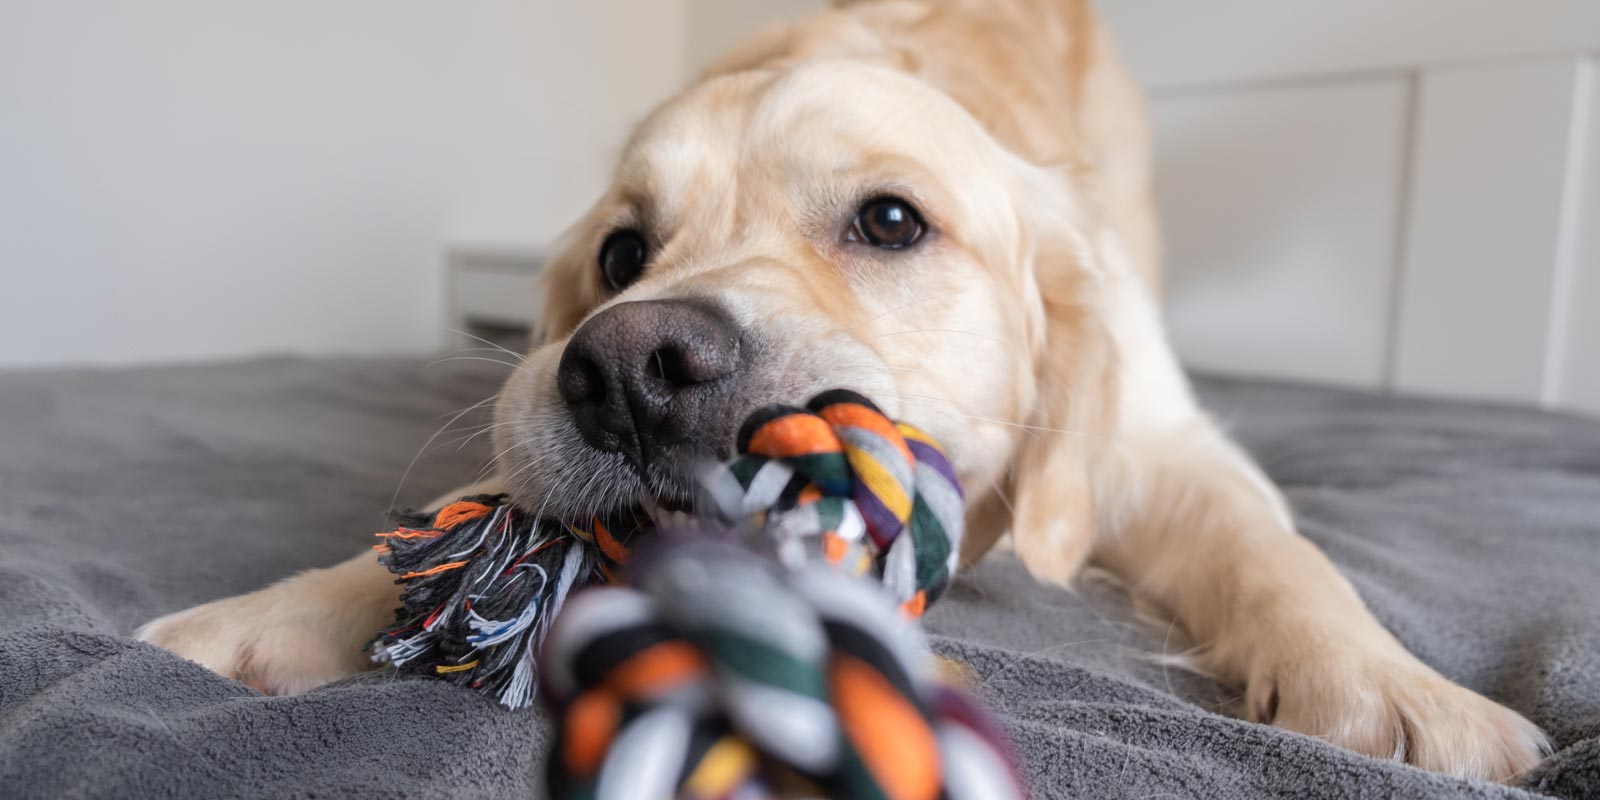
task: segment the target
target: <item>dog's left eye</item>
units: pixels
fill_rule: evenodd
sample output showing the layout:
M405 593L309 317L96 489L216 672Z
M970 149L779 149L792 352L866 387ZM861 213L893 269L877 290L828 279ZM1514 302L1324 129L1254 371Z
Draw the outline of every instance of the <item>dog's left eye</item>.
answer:
M921 238L925 230L924 223L915 208L907 201L894 197L884 197L869 201L860 208L846 237L850 241L867 243L878 248L896 250L910 246Z
M613 291L622 291L639 278L643 271L648 252L643 235L635 229L625 229L610 234L602 244L598 260L603 279Z

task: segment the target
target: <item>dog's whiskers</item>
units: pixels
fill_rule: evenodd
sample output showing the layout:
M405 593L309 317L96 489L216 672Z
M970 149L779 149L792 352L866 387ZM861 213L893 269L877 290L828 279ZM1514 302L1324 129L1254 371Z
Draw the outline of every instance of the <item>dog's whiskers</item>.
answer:
M446 328L447 331L469 338L488 346L488 348L502 352L512 356L520 362L526 361L526 355L520 354L490 340L456 329L450 328ZM484 349L482 348L472 348L475 349Z
M507 362L500 360L483 356L445 356L428 363L424 368L432 367L443 363L455 361L480 361L497 364L503 366L514 369L518 367L518 364Z
M406 481L417 463L439 437L465 415L481 407L498 399L499 391L457 412L429 437L409 462L398 483L390 502L391 507L395 506L404 487Z
M473 432L466 433L453 439L442 442L440 446L446 446L457 443L457 452L463 450L475 439L494 430L511 425L514 421L489 422L474 429L466 429Z

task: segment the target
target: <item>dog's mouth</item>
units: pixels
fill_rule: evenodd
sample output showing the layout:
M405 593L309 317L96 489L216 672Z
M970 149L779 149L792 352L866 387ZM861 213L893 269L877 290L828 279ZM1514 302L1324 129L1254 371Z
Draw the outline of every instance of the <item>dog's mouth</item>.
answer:
M718 461L706 456L692 459L673 459L673 464L655 463L643 468L630 461L610 458L600 464L590 462L543 491L532 491L519 498L519 505L543 514L579 524L594 519L621 526L647 521L656 528L687 524L705 493L701 490L701 477L710 466ZM512 486L513 497L522 493Z
M697 511L704 511L697 503L676 495L660 495L645 493L635 502L624 502L605 507L586 510L581 508L567 515L567 520L572 524L584 526L594 521L600 522L615 531L638 530L641 526L656 529L682 528L691 525L697 517Z
M641 505L641 511L657 528L677 527L689 524L693 516L692 504L677 498L656 498L652 497L645 500Z

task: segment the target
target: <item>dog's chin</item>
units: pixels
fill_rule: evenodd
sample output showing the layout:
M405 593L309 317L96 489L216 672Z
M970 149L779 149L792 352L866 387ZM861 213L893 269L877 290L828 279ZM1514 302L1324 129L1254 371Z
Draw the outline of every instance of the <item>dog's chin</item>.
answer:
M700 493L699 479L709 467L720 460L704 450L695 450L676 454L669 459L662 459L652 463L642 471L648 477L639 481L643 489L639 504L654 515L658 512L683 512L689 510ZM637 480L641 470L629 468Z
M672 451L644 464L616 453L600 451L583 443L563 448L568 458L532 455L531 463L557 463L548 473L536 474L526 472L513 478L505 487L513 504L535 515L572 522L586 522L593 518L616 519L643 513L658 521L668 515L680 515L690 509L699 495L698 478L717 459L709 452L697 449Z

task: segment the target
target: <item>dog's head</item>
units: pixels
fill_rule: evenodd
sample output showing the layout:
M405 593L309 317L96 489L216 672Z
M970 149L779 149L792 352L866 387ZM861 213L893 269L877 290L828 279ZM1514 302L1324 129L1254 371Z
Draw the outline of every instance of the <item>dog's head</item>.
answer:
M651 115L627 145L609 192L576 227L547 271L540 343L510 380L496 406L498 467L518 500L552 515L572 515L649 500L680 502L689 496L697 463L729 455L741 420L761 405L801 402L826 388L851 388L876 400L888 414L923 427L943 442L971 496L1024 513L1031 483L1051 480L1050 465L1081 470L1081 428L1108 406L1091 234L1067 171L1030 165L1007 151L960 105L919 79L890 68L840 60L734 73L705 81Z

